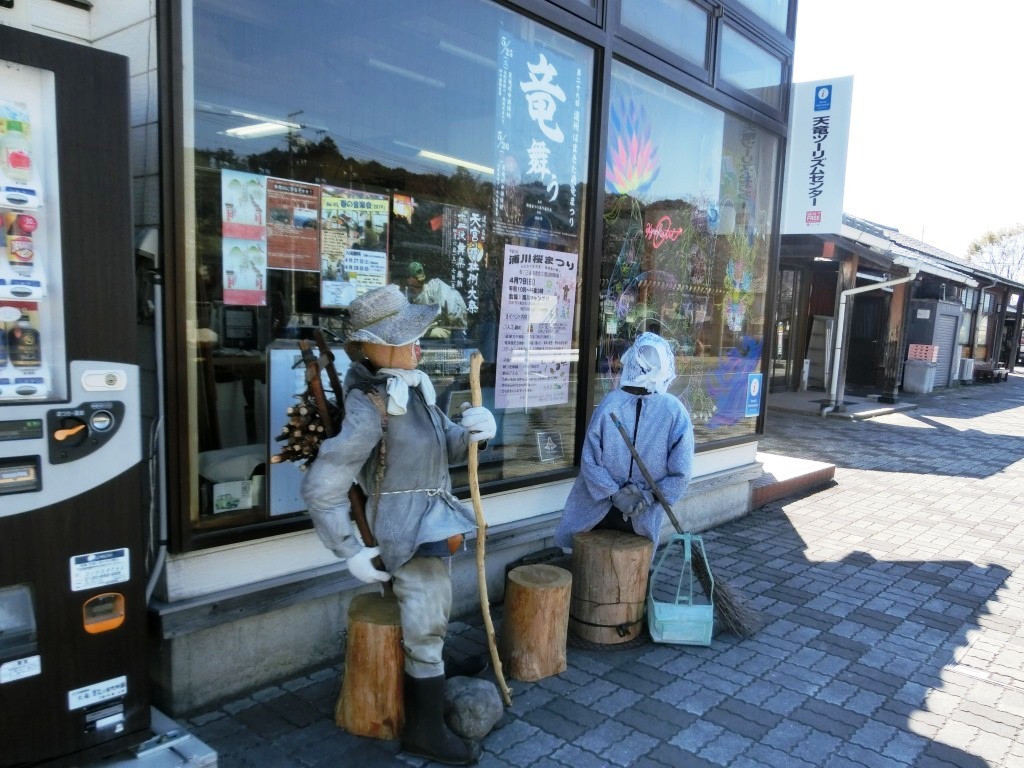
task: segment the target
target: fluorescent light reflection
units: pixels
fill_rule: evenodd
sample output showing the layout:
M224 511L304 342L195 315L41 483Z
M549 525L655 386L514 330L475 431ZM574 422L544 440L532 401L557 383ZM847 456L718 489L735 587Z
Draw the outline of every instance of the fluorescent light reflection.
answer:
M476 171L488 175L494 176L494 169L490 167L428 150L418 150L418 156L439 162Z

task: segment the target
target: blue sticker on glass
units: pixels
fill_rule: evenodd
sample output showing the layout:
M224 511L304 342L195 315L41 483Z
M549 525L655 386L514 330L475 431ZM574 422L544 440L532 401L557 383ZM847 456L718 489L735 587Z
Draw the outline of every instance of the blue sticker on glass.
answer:
M745 417L755 417L759 415L760 409L761 396L762 374L758 373L756 374L748 374L745 413Z

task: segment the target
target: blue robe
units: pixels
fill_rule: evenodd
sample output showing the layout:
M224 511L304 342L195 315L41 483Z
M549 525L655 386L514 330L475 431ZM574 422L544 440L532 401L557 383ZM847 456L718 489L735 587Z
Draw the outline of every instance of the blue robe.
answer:
M581 459L581 468L567 499L565 507L555 533L555 545L571 548L573 534L591 530L612 508L611 496L627 483L632 483L642 489L650 504L644 512L632 518L633 530L657 543L666 514L634 461L631 468L632 454L609 415L613 412L625 428L650 474L670 505L674 505L684 494L691 478L694 449L693 427L688 412L677 398L669 394L648 394L640 396L618 389L609 393L598 406L589 422ZM636 404L638 400L643 402L637 423Z

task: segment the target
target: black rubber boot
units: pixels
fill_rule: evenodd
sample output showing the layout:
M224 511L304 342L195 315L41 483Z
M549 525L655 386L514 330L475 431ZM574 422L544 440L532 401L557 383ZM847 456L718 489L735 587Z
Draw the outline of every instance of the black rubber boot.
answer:
M490 663L490 658L487 654L460 656L452 652L446 647L443 652L444 670L445 679L458 676L475 677L488 668Z
M402 752L451 765L474 765L479 759L481 751L479 744L463 739L449 729L444 719L444 691L445 679L443 675L426 678L415 678L407 674L404 679L405 699L405 724L401 737Z

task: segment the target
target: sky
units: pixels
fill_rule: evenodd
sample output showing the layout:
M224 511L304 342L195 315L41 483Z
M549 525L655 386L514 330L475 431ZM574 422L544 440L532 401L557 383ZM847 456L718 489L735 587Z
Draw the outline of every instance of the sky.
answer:
M793 80L798 83L848 75L854 77L851 127L843 210L848 214L889 226L960 258L966 256L968 245L988 232L1024 223L1024 18L1024 3L1019 0L976 0L971 4L946 0L799 0Z

